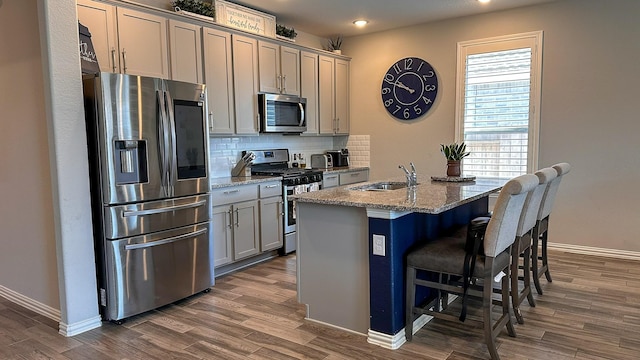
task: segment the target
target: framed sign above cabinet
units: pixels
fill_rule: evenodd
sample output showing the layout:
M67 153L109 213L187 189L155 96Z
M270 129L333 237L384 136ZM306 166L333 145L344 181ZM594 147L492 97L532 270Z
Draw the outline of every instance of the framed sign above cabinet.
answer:
M265 36L275 38L276 22L275 16L254 10L246 7L222 0L215 0L216 22L251 33Z
M383 105L389 113L396 118L402 120L412 120L424 115L430 110L436 99L438 88L438 82L436 73L432 66L426 61L422 59L414 57L408 57L399 60L393 64L386 72L382 81L381 90L381 97Z

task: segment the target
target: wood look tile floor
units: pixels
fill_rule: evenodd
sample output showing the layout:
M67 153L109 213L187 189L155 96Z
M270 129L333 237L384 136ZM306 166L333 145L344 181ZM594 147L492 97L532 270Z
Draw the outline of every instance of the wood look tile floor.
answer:
M0 297L0 359L280 359L488 359L489 355L483 342L481 328L437 320L428 324L414 336L414 340L394 351L368 344L365 337L327 327L305 320L304 306L296 302L295 256L278 258L245 270L219 278L211 293L199 294L179 302L129 319L122 325L106 323L100 328L69 338L58 335L56 323ZM510 339L504 330L498 340L498 350L503 359L640 359L640 262L550 251L550 265L554 282L548 283L542 279L544 295L536 295L537 307L530 307L524 303L522 309L526 324L516 326L518 337Z

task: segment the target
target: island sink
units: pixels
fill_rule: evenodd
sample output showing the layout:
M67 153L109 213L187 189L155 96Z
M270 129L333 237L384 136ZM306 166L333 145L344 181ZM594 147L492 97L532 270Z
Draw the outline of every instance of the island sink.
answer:
M350 190L369 191L382 191L402 189L407 187L407 184L404 182L378 182L380 183L375 183L356 187L350 188Z

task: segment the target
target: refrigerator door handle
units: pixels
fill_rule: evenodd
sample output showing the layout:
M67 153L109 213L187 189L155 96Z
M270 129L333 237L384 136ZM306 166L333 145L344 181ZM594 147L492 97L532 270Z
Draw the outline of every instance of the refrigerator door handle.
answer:
M143 210L133 210L123 211L122 216L125 217L139 216L148 215L158 214L162 213L199 207L205 204L207 200L198 201L193 203L181 205L172 206L153 209Z
M167 131L166 106L165 99L161 90L156 90L156 97L157 95L159 117L158 122L158 142L159 146L160 162L161 181L164 195L168 197L170 195L168 187L169 183L168 174L169 169L168 156L168 148L169 136Z
M175 189L174 186L177 179L177 160L176 156L177 152L176 146L176 129L173 99L172 98L170 92L164 91L166 103L165 104L168 117L169 130L170 138L170 144L168 149L169 172L170 190L171 188L170 196L174 196Z
M148 248L152 247L171 243L186 239L195 237L208 231L209 230L205 228L194 232L164 239L147 243L125 245L125 250L132 250Z

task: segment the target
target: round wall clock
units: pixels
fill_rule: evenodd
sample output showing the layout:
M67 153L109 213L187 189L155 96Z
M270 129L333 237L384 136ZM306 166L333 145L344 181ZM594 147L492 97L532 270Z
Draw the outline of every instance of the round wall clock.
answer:
M393 116L401 120L413 120L427 113L433 104L436 98L438 87L438 83L436 74L432 66L424 60L414 57L408 57L398 61L391 66L386 73L382 82L381 93L383 103L388 112Z

